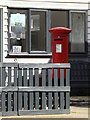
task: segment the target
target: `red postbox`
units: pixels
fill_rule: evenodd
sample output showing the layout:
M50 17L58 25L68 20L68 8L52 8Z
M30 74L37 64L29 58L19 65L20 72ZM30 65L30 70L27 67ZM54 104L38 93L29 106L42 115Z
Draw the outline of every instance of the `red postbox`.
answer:
M50 31L48 32L52 33L52 63L68 63L68 35L71 31L72 30L67 28L61 27L56 27L48 30ZM58 79L60 77L60 73L58 71ZM64 76L65 78L65 73Z

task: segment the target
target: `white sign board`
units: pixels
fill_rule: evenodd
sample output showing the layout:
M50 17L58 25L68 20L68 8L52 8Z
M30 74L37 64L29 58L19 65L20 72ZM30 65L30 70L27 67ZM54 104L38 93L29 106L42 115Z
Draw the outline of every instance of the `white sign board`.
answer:
M62 44L56 44L56 53L61 53L62 51Z
M13 53L21 53L21 46L13 46Z

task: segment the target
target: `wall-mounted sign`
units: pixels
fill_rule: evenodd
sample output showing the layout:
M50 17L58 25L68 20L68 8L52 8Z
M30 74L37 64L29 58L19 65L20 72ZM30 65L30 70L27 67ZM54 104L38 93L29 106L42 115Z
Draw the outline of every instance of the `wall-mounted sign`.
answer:
M21 53L21 47L23 46L13 46L13 53Z

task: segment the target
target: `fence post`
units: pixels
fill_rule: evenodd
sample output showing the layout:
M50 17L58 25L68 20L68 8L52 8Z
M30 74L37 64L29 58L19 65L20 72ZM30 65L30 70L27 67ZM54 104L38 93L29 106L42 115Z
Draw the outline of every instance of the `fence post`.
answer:
M66 86L70 86L70 69L66 69ZM70 92L66 92L66 109L69 109L70 107Z
M19 91L18 96L18 111L21 110L22 110L22 92ZM19 87L22 86L22 69L20 68L18 68L18 85ZM18 112L18 114L19 114L19 113Z
M64 69L60 69L60 86L64 86ZM60 92L60 109L64 109L64 92Z
M1 108L2 112L2 116L5 112L5 92L2 91L2 98L1 102L2 106ZM4 87L5 87L5 67L2 67L2 76L1 80L2 78L1 86Z
M17 111L17 106L18 108L17 104L18 106L17 101L17 93L19 92L14 92L14 111L18 112ZM18 68L16 67L14 67L14 86L17 87L17 74Z

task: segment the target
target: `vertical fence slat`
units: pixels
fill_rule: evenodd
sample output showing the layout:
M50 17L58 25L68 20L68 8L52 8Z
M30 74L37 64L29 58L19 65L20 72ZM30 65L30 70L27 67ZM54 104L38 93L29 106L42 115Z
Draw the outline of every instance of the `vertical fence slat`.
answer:
M64 69L60 69L60 86L64 86ZM60 95L60 109L64 109L64 92L61 92Z
M17 111L17 92L14 92L14 111ZM14 67L14 86L17 86L17 69L18 68Z
M23 72L24 82L24 86L27 86L27 69L25 68L24 67ZM24 110L27 110L28 106L27 105L28 95L25 91L24 94Z
M1 109L2 107L2 115L3 113L4 112L6 111L5 106L5 92L2 92L2 102L1 100L2 104ZM2 71L2 83L1 84L3 88L5 85L5 76L6 78L5 68L3 66Z
M11 108L11 92L8 92L8 111L12 111ZM8 67L8 86L11 86L11 67Z
M2 75L2 68L0 66L0 87L1 87Z
M66 69L66 86L70 86L70 69ZM66 109L69 109L70 105L70 93L68 92L66 92Z
M52 86L52 69L48 69L48 86ZM48 95L48 109L52 109L52 92L49 92Z
M57 69L54 69L54 86L58 86L58 76ZM58 93L56 92L54 92L54 99L55 109L58 109Z
M11 86L11 67L8 67L8 86Z
M2 79L2 67L0 65L0 87L2 87L1 83ZM0 92L0 115L1 113L1 104L2 96L1 98L2 92Z
M35 68L35 86L39 86L39 72L38 74L39 70L38 68ZM38 109L39 109L39 92L35 92L35 108Z
M2 102L1 100L2 104L1 109L2 107L1 111L2 109L2 115L4 111L5 112L6 112L5 103L5 92L2 92Z
M46 69L42 69L42 86L46 86ZM44 91L42 94L42 109L46 109L46 93Z
M8 92L8 111L11 111L11 92Z
M1 82L2 86L5 86L6 74L5 67L3 67L2 70L2 84Z
M17 86L17 69L18 68L14 67L14 86Z
M31 67L29 70L29 86L33 86L33 69ZM29 94L30 98L30 102L29 100L30 104L29 109L32 110L33 108L33 103L34 105L33 99L34 101L33 96L33 92L30 92Z
M18 106L19 108L17 109L22 110L22 92L19 92L18 95ZM18 73L18 80L19 86L22 86L22 70L23 69L19 68Z

